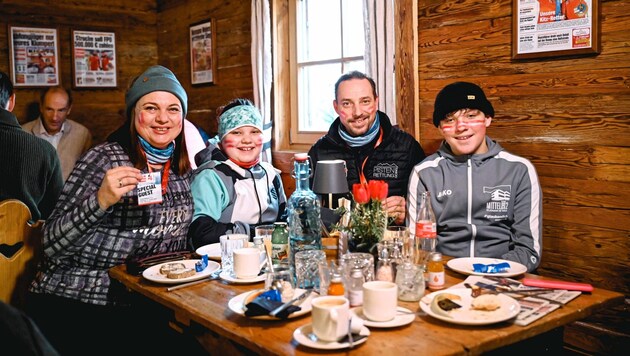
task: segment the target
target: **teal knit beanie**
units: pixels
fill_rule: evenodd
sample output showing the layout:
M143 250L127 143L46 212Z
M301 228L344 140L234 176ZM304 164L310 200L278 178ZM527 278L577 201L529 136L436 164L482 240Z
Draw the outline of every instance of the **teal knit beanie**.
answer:
M173 73L168 69L160 65L156 65L150 67L136 79L128 90L125 97L126 103L126 113L128 118L131 118L131 112L140 98L145 95L155 91L164 91L169 92L176 96L180 101L183 112L183 117L186 118L187 108L187 95L184 89Z
M251 105L240 105L229 109L221 114L219 121L219 130L218 134L221 140L223 139L226 134L238 128L245 126L252 126L257 128L262 131L262 118L257 108Z

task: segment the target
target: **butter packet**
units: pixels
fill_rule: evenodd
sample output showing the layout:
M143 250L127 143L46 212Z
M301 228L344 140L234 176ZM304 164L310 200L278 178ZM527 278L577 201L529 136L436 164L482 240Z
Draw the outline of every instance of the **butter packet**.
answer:
M200 272L207 268L208 264L208 257L207 255L203 255L199 261L195 263L195 268L196 272Z
M493 264L483 264L477 263L473 264L473 271L477 273L501 273L506 272L510 269L510 264L506 262L501 262L503 263Z

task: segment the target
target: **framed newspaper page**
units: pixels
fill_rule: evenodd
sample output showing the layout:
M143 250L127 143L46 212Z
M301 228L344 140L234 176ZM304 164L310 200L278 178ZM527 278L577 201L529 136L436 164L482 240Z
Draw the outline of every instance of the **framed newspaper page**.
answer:
M57 29L53 28L44 28L22 27L9 26L10 69L12 81L15 87L26 87L55 86L60 84L59 67L59 57L58 34Z
M117 87L117 70L115 33L108 32L72 30L72 52L73 88L113 88Z
M214 83L216 78L216 62L215 47L216 39L215 21L210 19L190 26L190 52L191 74L191 84L195 84Z
M596 54L600 52L600 15L599 0L513 0L513 26L512 59L522 59L583 54Z

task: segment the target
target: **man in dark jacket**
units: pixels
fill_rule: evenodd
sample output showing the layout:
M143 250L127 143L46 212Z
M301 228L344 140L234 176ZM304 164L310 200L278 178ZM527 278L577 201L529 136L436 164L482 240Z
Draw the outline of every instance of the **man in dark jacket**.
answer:
M0 174L0 200L9 199L17 199L25 203L29 208L32 217L31 222L42 219L46 219L52 211L60 195L63 184L61 165L55 149L51 144L40 138L23 131L16 117L12 113L15 103L15 95L13 91L13 85L6 73L0 72L0 161L3 162L4 173Z
M395 217L396 224L404 223L408 180L414 166L425 158L425 154L420 145L411 135L393 126L386 114L378 110L378 99L375 82L361 72L354 71L341 76L335 84L335 99L332 105L339 116L331 125L329 131L312 146L309 152L314 167L319 160L344 159L347 167L347 180L351 190L352 184L374 180L382 180L388 182L389 190L384 206L389 216Z

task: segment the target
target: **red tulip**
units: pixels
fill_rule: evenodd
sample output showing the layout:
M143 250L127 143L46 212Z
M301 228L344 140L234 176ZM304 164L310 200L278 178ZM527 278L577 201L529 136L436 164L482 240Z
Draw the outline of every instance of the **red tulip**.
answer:
M368 182L369 187L370 195L372 199L381 201L387 198L388 190L388 185L385 181L379 180L372 180Z
M356 203L360 204L364 204L368 202L370 198L369 192L367 186L362 184L353 184L353 188L352 189L354 198Z

